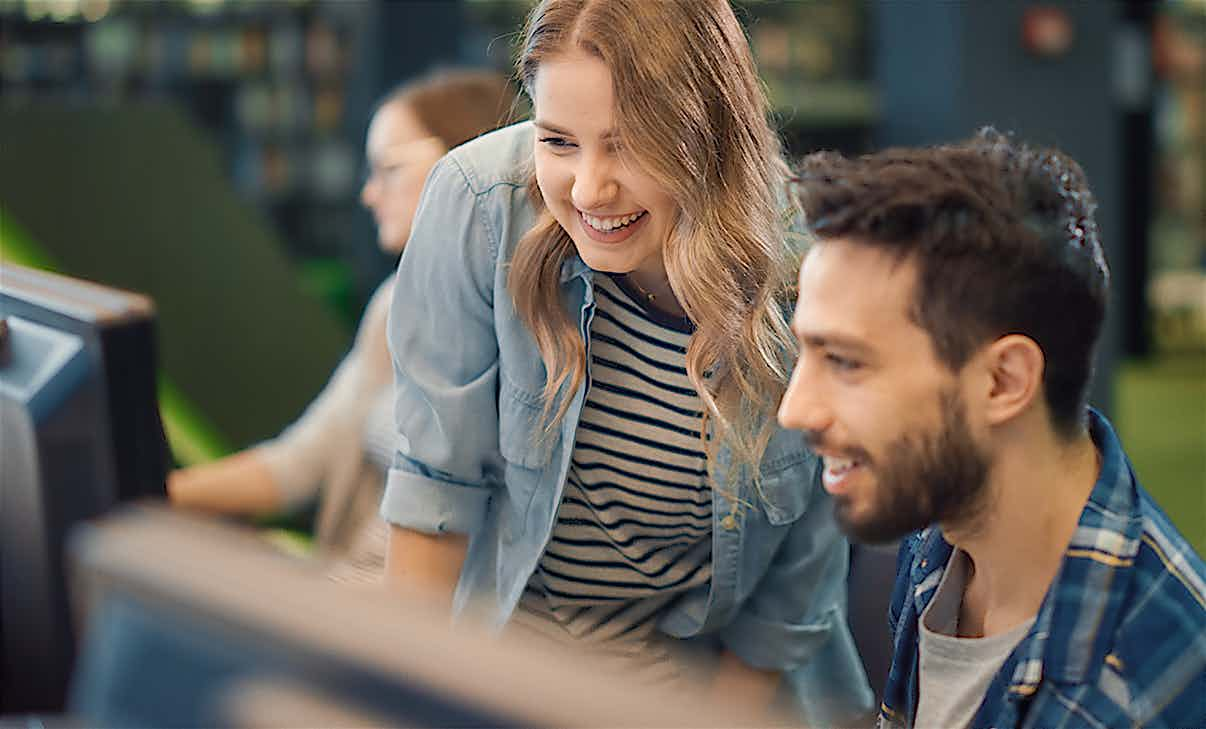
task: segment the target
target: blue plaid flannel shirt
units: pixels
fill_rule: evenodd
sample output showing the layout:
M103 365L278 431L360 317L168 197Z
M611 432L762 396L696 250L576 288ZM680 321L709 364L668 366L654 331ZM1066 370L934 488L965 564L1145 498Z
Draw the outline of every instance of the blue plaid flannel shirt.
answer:
M1101 454L1101 471L1055 579L1043 601L1034 624L996 674L972 722L973 727L1145 727L1206 728L1206 565L1139 484L1111 426L1099 413L1090 412L1090 433ZM953 548L934 526L906 538L901 547L890 613L894 655L879 719L884 727L912 727L918 702L918 618L934 595Z

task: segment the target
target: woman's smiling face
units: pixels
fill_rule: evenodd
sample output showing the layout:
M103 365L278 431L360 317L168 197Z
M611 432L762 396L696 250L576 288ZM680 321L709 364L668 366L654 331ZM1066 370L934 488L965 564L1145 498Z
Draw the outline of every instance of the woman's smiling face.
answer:
M662 248L678 218L679 208L667 192L639 164L636 153L621 148L614 117L615 104L611 72L599 58L577 50L548 59L537 69L532 86L536 133L534 155L537 183L548 209L572 239L582 260L594 270L616 273L636 273L659 278L664 277Z

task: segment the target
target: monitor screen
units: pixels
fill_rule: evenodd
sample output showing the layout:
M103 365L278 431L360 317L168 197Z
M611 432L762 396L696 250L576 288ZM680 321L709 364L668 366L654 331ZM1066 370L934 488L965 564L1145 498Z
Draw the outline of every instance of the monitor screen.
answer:
M144 496L162 496L169 458L155 393L154 310L148 298L87 282L7 264L0 264L0 714L62 709L74 651L62 566L65 533L73 524L102 514L116 503Z
M763 725L768 717L753 717L701 691L650 686L597 670L589 658L506 636L495 636L466 620L451 626L446 612L384 587L333 583L320 567L280 553L239 527L139 505L81 528L71 541L72 584L83 627L82 650L71 692L70 716L87 726L252 726L569 727L604 726L710 727Z

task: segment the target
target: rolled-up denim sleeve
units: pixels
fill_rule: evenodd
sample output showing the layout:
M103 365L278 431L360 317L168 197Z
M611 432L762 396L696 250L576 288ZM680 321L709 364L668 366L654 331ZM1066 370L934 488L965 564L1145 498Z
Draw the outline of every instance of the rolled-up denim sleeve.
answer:
M850 550L833 517L832 503L819 486L819 470L814 473L813 494L807 509L791 527L758 585L734 619L720 632L723 645L752 667L783 672L783 690L794 695L793 703L806 709L810 720L824 724L836 717L861 713L874 701L846 617L846 579Z
M388 341L395 374L395 415L398 449L388 476L380 514L390 523L428 533L471 533L481 524L499 469L497 410L498 349L493 320L493 298L498 242L492 238L484 201L473 189L454 158L445 156L429 175L405 252L399 264L388 323Z

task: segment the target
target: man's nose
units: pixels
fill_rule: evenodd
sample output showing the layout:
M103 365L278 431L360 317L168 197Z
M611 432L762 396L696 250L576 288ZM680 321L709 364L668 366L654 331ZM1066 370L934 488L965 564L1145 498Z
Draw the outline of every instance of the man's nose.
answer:
M831 424L833 416L822 384L818 378L813 375L807 364L806 355L802 354L797 362L778 410L778 422L782 427L802 431L809 431L815 436L820 434Z

